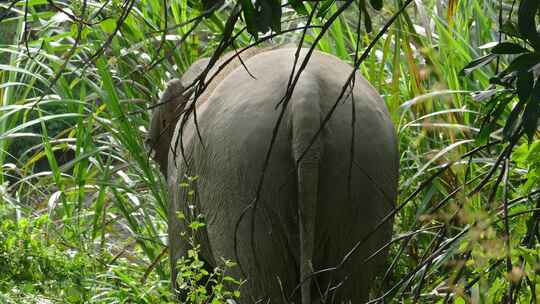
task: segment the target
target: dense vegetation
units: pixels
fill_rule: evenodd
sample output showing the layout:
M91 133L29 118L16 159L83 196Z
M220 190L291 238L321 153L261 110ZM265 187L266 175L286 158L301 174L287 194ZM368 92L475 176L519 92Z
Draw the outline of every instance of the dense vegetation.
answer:
M398 133L401 159L400 187L394 237L387 269L373 293L374 300L431 303L537 303L540 299L540 145L537 124L540 113L540 82L537 82L540 45L535 22L539 7L535 0L505 1L447 0L383 1L332 1L312 2L292 1L280 10L278 0L263 9L250 1L231 2L174 0L74 1L30 0L0 2L0 303L165 303L172 300L169 289L166 238L166 193L164 180L144 149L143 140L148 123L150 105L154 104L167 79L178 76L196 59L227 49L241 49L246 46L304 42L359 66L360 71L381 92L389 108ZM234 287L241 283L228 276L225 268L209 273L201 266L195 243L188 259L182 261L182 284L193 303L224 303L224 298L237 297ZM210 276L213 288L204 288Z

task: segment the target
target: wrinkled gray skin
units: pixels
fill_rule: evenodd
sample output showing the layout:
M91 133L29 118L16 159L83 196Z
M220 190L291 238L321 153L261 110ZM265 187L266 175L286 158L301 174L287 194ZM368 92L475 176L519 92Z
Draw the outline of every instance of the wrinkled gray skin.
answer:
M368 298L368 291L385 260L386 250L367 263L362 262L391 239L392 221L388 221L361 246L342 268L311 277L311 272L338 265L355 244L369 233L393 208L397 190L398 158L394 129L383 101L375 89L358 73L353 91L341 101L320 135L296 167L296 162L308 147L322 121L335 102L352 68L332 55L315 52L297 84L278 132L255 211L254 232L251 228L253 209L249 209L239 224L237 235L238 258L243 272L237 267L233 269L233 276L248 279L241 289L240 303L360 303ZM173 100L166 106L154 111L149 140L156 148L155 160L165 169L169 187L169 237L172 265L187 252L188 246L180 234L188 228L175 215L180 211L189 216L187 189L179 186L185 176L197 175L195 207L196 213L204 214L207 226L196 237L201 242L202 257L213 267L222 264L221 257L236 260L234 234L236 225L243 212L254 200L264 161L281 107L275 109L284 94L293 64L295 48L260 51L244 61L253 77L237 62L202 99L197 109L197 117L203 145L197 136L193 117L189 117L182 133L186 160L181 155L178 139L179 125L171 116L178 113L187 98L178 93L207 65L204 59L194 64L181 80L171 81L161 100ZM174 135L162 131L167 119L177 125ZM353 127L354 139L352 169L349 170ZM289 298L299 283L305 283ZM173 280L177 272L173 266Z

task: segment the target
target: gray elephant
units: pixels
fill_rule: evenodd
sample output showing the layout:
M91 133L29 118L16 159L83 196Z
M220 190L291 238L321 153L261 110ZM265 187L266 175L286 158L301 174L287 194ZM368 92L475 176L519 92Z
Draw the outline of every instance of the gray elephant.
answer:
M176 283L175 263L188 249L185 238L180 236L186 224L176 216L179 211L188 214L188 189L180 186L186 176L197 175L195 207L205 217L206 225L198 237L203 258L212 266L220 265L222 257L237 260L240 266L232 275L248 280L242 285L240 303L359 303L368 299L369 289L386 258L386 250L380 250L375 257L369 258L391 240L392 217L367 238L381 220L392 212L396 196L399 165L395 132L384 102L378 93L360 74L356 74L354 84L337 104L330 119L324 120L335 104L352 67L333 56L315 51L298 81L277 128L283 103L277 106L286 93L296 48L273 48L253 51L241 61L234 59L199 99L196 114L197 128L193 114L181 114L191 95L183 90L206 66L208 59L198 61L178 80L171 81L162 96L163 105L154 111L148 139L155 151L154 156L167 178L169 189L169 238L173 277ZM347 255L361 239L366 239L353 254ZM273 150L267 154L274 134ZM299 63L308 51L302 49ZM343 267L322 271L343 263Z

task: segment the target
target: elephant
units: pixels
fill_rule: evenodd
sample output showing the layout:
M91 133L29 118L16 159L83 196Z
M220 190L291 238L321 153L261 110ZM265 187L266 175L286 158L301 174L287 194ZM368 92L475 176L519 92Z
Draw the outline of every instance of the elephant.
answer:
M201 59L191 66L181 78L170 81L161 97L162 106L153 110L148 140L153 149L153 156L166 177L169 191L168 229L173 288L176 288L176 261L186 255L189 245L181 235L188 223L178 218L178 211L187 214L194 208L204 216L206 225L196 233L202 256L210 268L221 265L223 257L234 260L240 265L232 270L232 276L247 280L240 288L240 303L358 303L368 300L371 287L387 256L386 245L391 241L393 226L393 213L397 192L399 164L395 130L384 101L379 94L359 72L355 72L353 87L343 87L353 68L333 55L314 51L299 78L288 102L284 101L297 49L288 47L258 49L231 62L197 100L196 115L184 109L194 96L185 89L205 68L209 59ZM198 176L194 184L195 198L189 188L179 186L187 176ZM298 51L300 63L309 50L304 48ZM218 64L235 54L230 52ZM338 100L343 89L346 93Z

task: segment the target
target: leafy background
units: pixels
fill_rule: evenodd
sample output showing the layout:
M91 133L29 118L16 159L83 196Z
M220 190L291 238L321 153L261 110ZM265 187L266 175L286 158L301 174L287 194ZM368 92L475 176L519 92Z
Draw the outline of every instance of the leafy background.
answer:
M254 44L263 45L305 42L355 65L382 94L390 110L399 138L401 174L395 230L388 266L372 294L373 301L437 303L537 303L539 299L540 148L537 123L540 111L538 8L537 0L507 1L446 0L290 2L279 8L280 1L227 1L149 0L75 1L29 0L0 1L0 303L153 303L170 301L166 239L166 195L164 179L142 147L151 105L155 103L167 79L179 76L195 59ZM226 268L208 274L198 261L195 245L192 260L183 262L183 272L193 303L222 303L224 298L234 297L234 290L222 290ZM204 278L216 278L212 289L208 290ZM360 56L369 49L369 57Z

